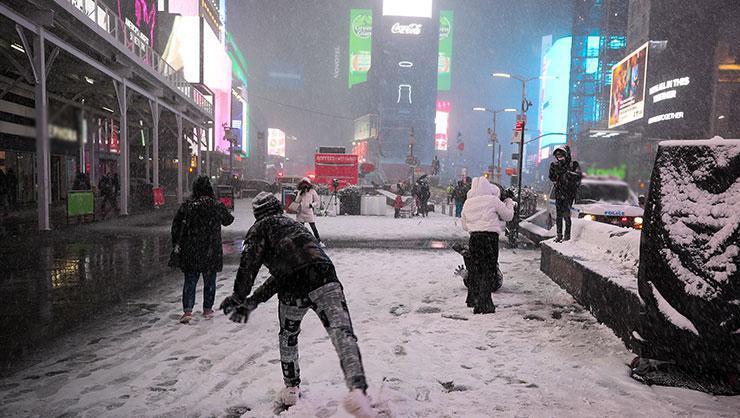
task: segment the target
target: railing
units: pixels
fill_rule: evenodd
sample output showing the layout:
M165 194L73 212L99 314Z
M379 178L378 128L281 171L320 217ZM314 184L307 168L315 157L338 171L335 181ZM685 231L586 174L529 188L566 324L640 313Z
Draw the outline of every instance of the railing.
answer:
M142 64L151 68L167 79L170 84L181 92L197 106L208 114L213 116L213 104L207 100L205 96L183 77L183 71L177 71L164 60L160 55L144 42L109 8L98 0L65 0L80 11L104 30L117 42L137 56Z

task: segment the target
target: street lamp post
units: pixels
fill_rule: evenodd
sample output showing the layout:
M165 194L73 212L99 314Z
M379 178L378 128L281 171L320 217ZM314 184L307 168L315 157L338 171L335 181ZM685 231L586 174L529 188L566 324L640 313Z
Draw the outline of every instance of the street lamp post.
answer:
M496 150L497 137L496 120L496 114L503 112L516 112L516 109L512 108L507 108L492 110L482 107L474 107L473 110L476 111L483 111L487 112L492 113L492 131L489 132L491 138L492 146L492 152L491 175L492 179L494 175L495 160Z
M523 166L524 135L524 131L526 123L526 114L532 103L526 99L526 83L538 79L553 79L557 77L549 76L542 76L527 78L517 76L506 73L492 73L491 77L510 78L520 81L522 86L521 95L522 129L519 144L517 179L517 204L515 212L516 217L514 226L510 236L510 243L515 247L518 236L519 222L520 222L519 215L521 204L522 172Z

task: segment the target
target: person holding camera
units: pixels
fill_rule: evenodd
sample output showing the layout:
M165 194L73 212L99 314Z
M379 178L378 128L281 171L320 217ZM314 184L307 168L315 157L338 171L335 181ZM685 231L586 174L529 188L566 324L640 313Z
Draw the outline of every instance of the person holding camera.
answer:
M235 219L223 204L216 199L208 176L198 176L193 183L192 197L181 205L173 220L171 231L173 249L169 263L171 267L179 267L184 274L184 280L182 300L183 312L180 322L186 324L191 322L197 284L201 274L204 282L203 311L202 315L206 320L214 317L213 307L216 289L216 276L223 268L223 256L221 232L221 226L229 226Z
M553 155L556 160L551 162L549 172L549 178L553 183L551 198L555 199L556 203L556 224L557 234L555 242L569 241L571 237L571 207L574 201L581 182L582 174L578 161L571 161L570 148L566 145L560 145L555 148ZM563 223L565 223L565 233L563 236Z
M244 248L234 284L234 293L223 301L220 307L232 322L246 323L252 311L278 293L279 341L280 357L285 387L279 392L278 401L285 406L296 405L300 394L300 376L298 342L301 323L308 310L313 310L320 319L336 350L349 392L344 402L345 410L358 417L375 417L366 393L367 385L361 357L342 286L338 278L332 261L320 247L318 241L299 223L284 215L282 206L275 196L263 191L253 201L252 205L255 221L245 237ZM267 267L271 276L249 296L256 277L262 265Z
M320 236L315 223L315 217L314 208L321 206L320 198L309 178L304 177L297 186L298 192L295 202L298 204L296 220L302 224L308 223L314 235L322 248L326 247L321 241Z
M482 176L473 179L471 188L462 209L461 218L463 228L470 232L469 245L469 257L471 264L468 268L468 296L466 301L468 306L472 305L474 314L486 314L495 312L495 306L491 298L498 268L499 236L504 230L505 222L513 220L515 203L509 196L502 202L499 197L501 192L498 187L490 183L487 178Z

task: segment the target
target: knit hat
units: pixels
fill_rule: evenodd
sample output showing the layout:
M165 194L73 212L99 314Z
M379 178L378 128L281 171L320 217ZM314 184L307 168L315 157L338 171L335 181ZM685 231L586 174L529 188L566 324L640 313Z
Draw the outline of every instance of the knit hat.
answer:
M282 214L283 210L281 203L278 200L272 193L266 192L260 192L254 199L252 203L253 212L256 220L260 220L268 216Z

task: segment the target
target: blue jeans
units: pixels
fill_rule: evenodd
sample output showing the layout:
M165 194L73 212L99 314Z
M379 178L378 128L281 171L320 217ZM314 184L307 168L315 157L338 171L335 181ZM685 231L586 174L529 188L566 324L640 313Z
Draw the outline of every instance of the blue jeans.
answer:
M455 202L455 217L460 218L464 202L463 202L460 200L456 199Z
M201 273L199 272L184 272L184 282L182 299L184 312L192 312L195 302L195 296L197 284ZM212 309L214 304L216 287L216 272L204 272L203 275L204 284L203 309Z

